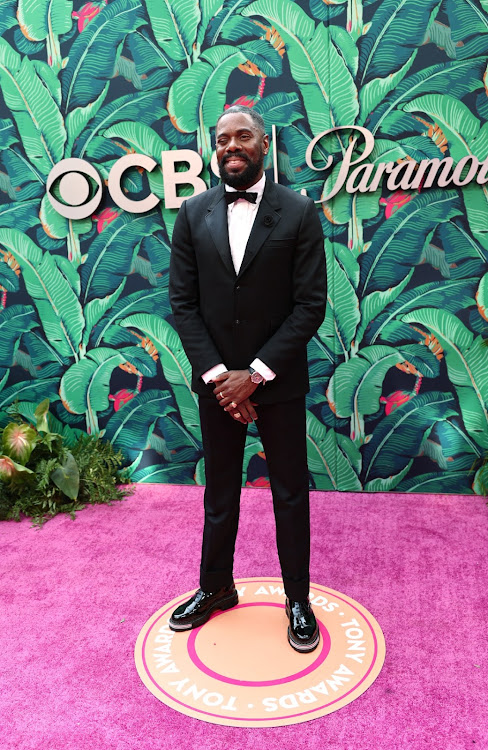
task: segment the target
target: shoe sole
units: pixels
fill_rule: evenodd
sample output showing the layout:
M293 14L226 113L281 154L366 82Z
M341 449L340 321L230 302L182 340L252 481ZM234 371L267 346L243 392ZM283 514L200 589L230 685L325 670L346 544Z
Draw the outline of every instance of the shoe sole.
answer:
M320 635L318 631L313 637L312 640L305 644L301 643L295 641L292 636L290 627L288 627L288 641L294 650L301 653L305 653L310 652L316 649L319 644L320 640Z
M198 617L192 622L188 624L182 624L173 622L170 617L168 624L171 630L178 632L189 630L202 625L206 622L215 611L224 611L230 609L238 604L238 596L236 591L236 595L227 600L223 599L210 609L205 612L205 614Z
M297 651L301 653L305 653L310 652L316 649L319 644L320 640L320 633L318 629L314 635L313 635L311 640L305 644L294 640L291 633L291 629L292 628L288 627L287 635L289 644ZM289 619L291 613L288 602L287 600L285 609L286 615Z

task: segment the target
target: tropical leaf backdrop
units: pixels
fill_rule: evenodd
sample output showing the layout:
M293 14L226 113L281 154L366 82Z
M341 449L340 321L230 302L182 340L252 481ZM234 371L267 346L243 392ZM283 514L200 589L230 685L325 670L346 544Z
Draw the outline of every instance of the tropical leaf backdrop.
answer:
M53 424L68 435L101 433L126 455L126 475L136 482L203 483L204 469L196 396L190 390L190 367L173 324L167 290L171 238L176 212L165 208L162 172L131 169L125 175L123 189L134 200L153 192L163 200L155 209L143 215L126 213L112 202L107 190L97 214L81 221L62 218L46 197L46 180L53 166L63 158L78 157L93 163L105 181L113 164L126 153L145 153L160 163L162 151L189 148L202 155L207 185L217 184L210 167L216 119L224 108L236 102L252 105L276 131L277 148L266 165L271 180L275 158L281 183L313 196L322 222L329 283L326 319L309 347L311 382L307 424L311 486L326 491L478 492L475 465L488 449L488 354L482 343L488 336L488 189L475 183L462 189L387 190L381 182L377 193L348 195L344 190L328 203L319 201L328 193L351 134L321 140L313 152L315 170L305 164L305 152L313 137L331 127L360 125L370 130L377 140L369 163L437 158L488 157L488 0L117 0L3 0L0 17L0 427L5 424L14 405L29 420L41 399L50 398ZM246 448L242 483L265 487L269 480L262 446L252 426ZM331 154L335 162L331 173L321 172Z

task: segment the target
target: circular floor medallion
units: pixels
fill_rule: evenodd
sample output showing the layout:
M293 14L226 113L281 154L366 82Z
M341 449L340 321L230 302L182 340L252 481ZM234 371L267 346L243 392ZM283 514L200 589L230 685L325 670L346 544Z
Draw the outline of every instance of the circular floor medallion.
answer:
M207 623L192 630L176 633L169 629L168 621L172 611L195 592L188 592L167 603L146 622L136 641L135 659L138 672L145 685L162 702L182 713L211 723L247 727L269 727L305 722L332 712L348 704L364 692L378 676L385 658L385 645L382 631L373 616L360 604L344 594L316 584L310 586L310 597L320 629L321 639L318 648L309 654L296 653L288 643L283 584L280 578L236 579L240 603L230 610L214 613Z

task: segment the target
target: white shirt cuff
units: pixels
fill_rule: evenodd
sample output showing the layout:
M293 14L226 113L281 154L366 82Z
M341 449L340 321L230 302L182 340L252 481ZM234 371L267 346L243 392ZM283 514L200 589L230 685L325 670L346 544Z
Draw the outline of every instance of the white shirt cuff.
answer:
M250 366L259 373L263 377L265 381L269 381L273 380L276 376L276 374L258 358L253 360Z
M205 384L207 384L215 377L223 373L227 372L227 369L223 363L220 363L207 371L201 376Z

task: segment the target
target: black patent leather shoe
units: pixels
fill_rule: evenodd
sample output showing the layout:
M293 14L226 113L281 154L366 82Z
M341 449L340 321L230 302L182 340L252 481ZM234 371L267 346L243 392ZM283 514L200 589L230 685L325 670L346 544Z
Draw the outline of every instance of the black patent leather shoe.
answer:
M188 600L176 608L169 619L169 628L175 631L185 631L199 626L205 623L210 617L213 612L219 610L226 610L231 608L238 604L238 595L234 585L222 588L218 592L207 593L200 589Z
M319 629L312 608L308 599L301 601L295 601L286 599L286 613L289 619L288 636L288 640L290 644L296 651L304 653L312 651L318 646L320 639Z

